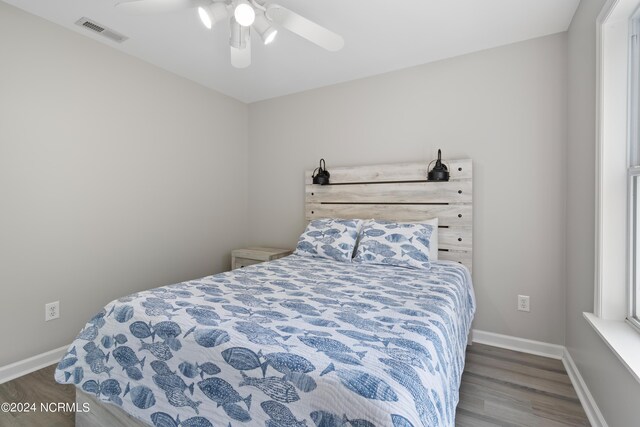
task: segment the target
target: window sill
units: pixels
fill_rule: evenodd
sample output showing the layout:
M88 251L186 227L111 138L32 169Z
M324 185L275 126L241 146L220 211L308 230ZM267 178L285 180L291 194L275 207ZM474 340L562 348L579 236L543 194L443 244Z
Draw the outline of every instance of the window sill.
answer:
M583 315L589 323L628 370L632 373L636 380L640 382L640 334L630 325L624 321L614 320L604 320L591 313L584 312Z

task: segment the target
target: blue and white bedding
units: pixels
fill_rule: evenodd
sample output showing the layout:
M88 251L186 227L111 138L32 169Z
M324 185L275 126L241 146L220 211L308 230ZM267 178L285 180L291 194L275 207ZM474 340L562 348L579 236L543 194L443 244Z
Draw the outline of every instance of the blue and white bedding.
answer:
M468 332L476 308L468 270L459 264L435 260L429 270L335 262L334 260L294 256L188 282L137 293L112 302L86 324L58 366L54 377L60 383L71 383L95 397L118 406L139 419L156 426L215 427L242 426L291 427L453 426Z

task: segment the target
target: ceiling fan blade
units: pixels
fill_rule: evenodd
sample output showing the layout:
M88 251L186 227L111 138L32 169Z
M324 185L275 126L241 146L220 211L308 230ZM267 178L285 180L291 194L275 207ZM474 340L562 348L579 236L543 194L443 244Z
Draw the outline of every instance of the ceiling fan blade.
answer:
M198 4L192 0L135 0L131 1L121 2L116 4L116 8L122 12L134 15L155 14L174 12L194 7Z
M231 45L230 47L231 53L231 61L232 65L236 68L248 68L251 64L251 42L249 38L246 43L246 47L242 49L237 48Z
M279 5L271 4L266 8L266 15L270 20L288 30L329 51L340 51L344 46L344 39L339 35L323 27L318 24L303 17L294 12Z

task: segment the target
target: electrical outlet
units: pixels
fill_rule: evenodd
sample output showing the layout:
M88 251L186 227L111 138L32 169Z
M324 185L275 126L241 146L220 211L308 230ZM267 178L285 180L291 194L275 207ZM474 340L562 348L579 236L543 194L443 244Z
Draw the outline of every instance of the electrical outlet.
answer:
M45 321L48 321L56 319L60 318L60 314L59 301L54 301L56 302L49 303L45 305Z
M530 312L530 297L528 296L522 295L518 295L517 310L519 311Z

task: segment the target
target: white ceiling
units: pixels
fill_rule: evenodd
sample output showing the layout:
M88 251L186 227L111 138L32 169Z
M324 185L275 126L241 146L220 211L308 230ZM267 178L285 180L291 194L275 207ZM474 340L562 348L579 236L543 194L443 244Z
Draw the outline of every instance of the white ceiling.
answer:
M271 45L263 46L253 34L253 63L248 69L235 69L230 64L228 40L229 23L218 24L212 31L204 30L194 9L163 15L137 16L124 15L113 7L117 0L3 0L8 3L61 25L170 71L245 102L252 102L374 75L485 49L567 30L580 0L273 0L278 3L342 35L345 40L345 49L336 53L328 52L282 29ZM120 45L73 24L83 15L128 36L129 40Z

